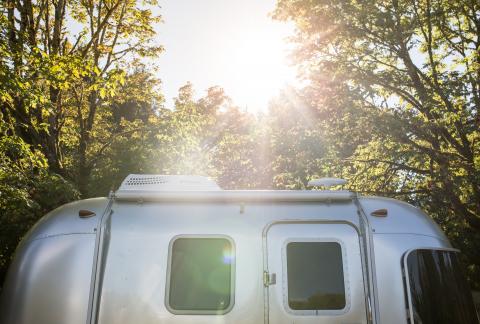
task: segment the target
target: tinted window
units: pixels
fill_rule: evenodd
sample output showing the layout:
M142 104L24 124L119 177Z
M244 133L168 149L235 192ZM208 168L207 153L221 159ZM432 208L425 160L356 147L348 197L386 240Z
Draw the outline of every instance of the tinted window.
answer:
M289 307L294 310L336 310L343 309L346 303L342 257L342 252L340 244L333 242L292 242L287 245L287 266L288 288L288 299Z
M414 323L433 324L478 323L474 306L470 290L459 265L457 253L449 251L429 250L416 250L409 254L407 260L408 272L410 287L410 294L412 299Z
M173 242L171 253L170 282L168 300L170 308L174 310L187 311L209 311L221 313L229 308L231 301L233 247L229 240L221 238L178 238Z

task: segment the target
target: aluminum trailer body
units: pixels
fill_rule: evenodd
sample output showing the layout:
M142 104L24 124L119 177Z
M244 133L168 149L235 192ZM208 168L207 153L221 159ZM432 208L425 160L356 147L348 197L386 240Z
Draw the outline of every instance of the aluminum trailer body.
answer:
M88 199L67 204L46 215L22 240L9 270L0 302L0 324L41 324L214 323L432 323L445 318L445 323L478 323L464 278L458 275L457 253L435 222L417 208L398 200L376 197L362 197L348 191L239 191L221 190L204 178L130 175L118 190L108 198ZM450 309L447 313L439 311L444 304ZM433 315L431 302L437 306Z

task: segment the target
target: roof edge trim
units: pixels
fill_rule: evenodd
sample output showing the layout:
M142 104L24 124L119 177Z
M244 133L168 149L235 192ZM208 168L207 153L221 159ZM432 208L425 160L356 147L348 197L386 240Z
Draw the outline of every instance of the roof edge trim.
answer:
M236 190L214 191L165 191L161 192L155 191L131 191L123 190L115 192L114 199L118 201L149 201L172 202L322 202L345 201L350 201L354 198L354 193L347 191L302 191L280 190Z

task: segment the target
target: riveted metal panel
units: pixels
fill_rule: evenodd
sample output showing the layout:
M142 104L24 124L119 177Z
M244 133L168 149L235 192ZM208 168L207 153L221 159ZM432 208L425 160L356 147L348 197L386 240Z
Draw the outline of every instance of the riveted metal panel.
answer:
M18 252L7 277L0 304L0 324L85 324L87 319L90 285L95 239L95 234L72 234L70 235L62 235L30 241Z
M407 323L407 316L406 293L404 287L402 263L404 254L409 250L416 247L427 246L442 248L449 248L450 245L439 239L431 236L411 234L374 234L373 239L375 247L376 276L378 295L379 319L379 323L403 324Z
M267 287L269 298L269 323L297 323L301 324L326 323L367 323L364 288L358 231L356 225L344 222L324 222L320 220L316 222L281 223L272 225L267 234L268 273L276 273L278 284ZM285 245L290 242L336 242L341 245L344 277L346 303L344 308L340 310L302 311L294 311L289 308L287 300L288 290L286 259Z
M247 203L243 204L206 202L177 203L157 202L134 204L117 200L112 206L109 249L105 262L98 317L98 324L117 323L117 324L142 323L263 323L265 313L264 302L262 234L266 225L280 219L292 221L343 218L351 222L357 222L356 208L352 202L332 204L306 203L297 204L285 203ZM230 312L222 315L207 314L203 315L184 314L178 315L170 313L165 305L166 283L168 264L168 250L170 242L178 235L222 235L230 237L235 245L235 303Z
M361 197L359 200L368 218L373 232L376 233L407 233L432 236L448 242L448 240L440 228L431 218L418 208L404 202L388 198L374 197ZM387 217L376 217L371 215L372 212L379 209L387 209Z
M75 233L78 234L95 233L98 226L99 220L108 204L108 198L93 198L84 200L77 201L61 206L42 217L26 235L24 241L34 240L39 238L43 238L58 235L71 234ZM79 210L87 210L92 212L96 215L88 218L83 218L79 217Z

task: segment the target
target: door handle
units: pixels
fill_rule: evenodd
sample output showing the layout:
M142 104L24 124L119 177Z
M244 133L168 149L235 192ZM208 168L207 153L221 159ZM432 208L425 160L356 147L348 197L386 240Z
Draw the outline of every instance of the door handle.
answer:
M276 284L276 273L270 273L266 271L264 271L263 282L265 287Z

